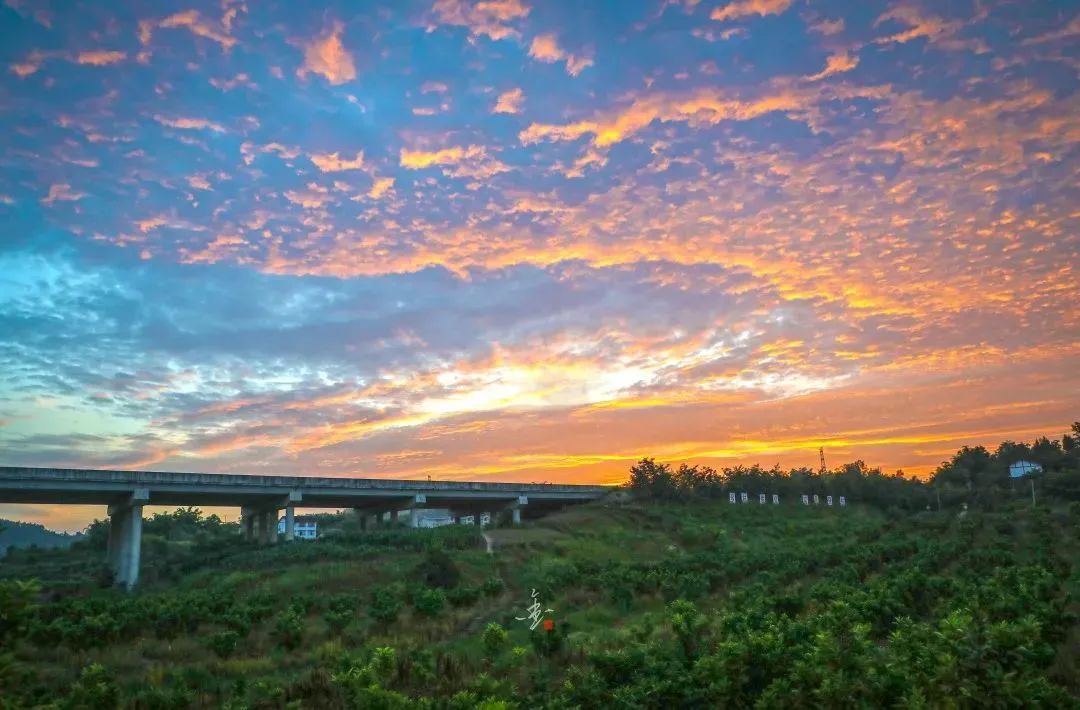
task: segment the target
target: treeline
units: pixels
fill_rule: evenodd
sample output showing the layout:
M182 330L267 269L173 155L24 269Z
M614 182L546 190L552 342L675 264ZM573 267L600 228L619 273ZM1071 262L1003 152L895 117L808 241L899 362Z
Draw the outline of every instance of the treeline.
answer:
M992 507L1005 503L1028 486L1029 482L1009 478L1009 466L1019 461L1038 463L1043 470L1033 476L1038 488L1053 499L1080 501L1080 421L1059 440L1041 437L1032 444L1005 441L992 452L981 446L962 448L948 461L940 465L927 480L922 480L899 471L889 475L858 460L824 472L804 467L789 469L739 466L716 469L708 466L682 464L677 467L646 457L632 467L627 485L636 497L671 501L727 498L729 493L748 493L754 500L758 494L779 495L783 502L799 501L802 495L844 496L850 500L873 505L914 510L932 506L966 503Z
M847 464L833 471L821 472L806 468L782 469L778 466L768 469L757 466L738 466L718 470L710 467L682 464L677 468L646 458L631 468L628 486L638 496L663 500L726 499L729 493L748 493L755 502L758 494L779 495L782 502L799 501L802 495L841 496L867 503L897 506L909 509L924 507L929 499L925 483L913 478L908 478L901 472L891 475L883 474L880 469L869 468L862 460Z
M948 461L937 468L930 479L931 485L940 492L943 500L961 500L987 507L996 507L1014 495L1028 490L1029 481L1009 478L1009 466L1021 460L1038 464L1044 471L1033 476L1038 493L1053 499L1080 501L1080 422L1073 422L1070 431L1057 440L1040 436L1032 444L1004 441L992 452L981 446L962 448Z

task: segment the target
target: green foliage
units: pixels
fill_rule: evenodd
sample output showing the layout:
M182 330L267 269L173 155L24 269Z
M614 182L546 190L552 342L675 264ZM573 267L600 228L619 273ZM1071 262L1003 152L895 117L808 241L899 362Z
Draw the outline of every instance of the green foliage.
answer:
M460 579L460 571L447 552L441 549L429 549L423 561L418 567L415 575L420 582L426 586L447 589L457 586Z
M388 624L396 621L403 604L399 590L394 587L377 587L372 590L369 611L372 618L381 623Z
M236 631L229 629L213 634L207 637L206 642L207 647L217 655L222 658L227 658L235 652L239 644L240 638L240 634Z
M424 587L418 590L414 595L413 603L416 610L425 616L430 617L435 617L440 615L445 607L446 599L446 595L441 589Z
M489 658L493 658L499 655L506 645L508 637L507 631L499 624L495 622L491 622L486 627L483 634L482 639L485 650Z
M34 614L40 586L35 580L0 580L0 648L12 637L19 635L27 626Z
M490 577L485 580L481 586L481 592L487 596L495 596L501 593L505 587L504 581L499 577Z
M278 614L275 620L274 629L274 637L283 648L290 650L297 648L301 643L305 626L304 618L296 607L289 607Z
M119 706L119 691L112 677L102 665L94 663L85 667L72 687L64 704L65 708L72 710L113 710Z

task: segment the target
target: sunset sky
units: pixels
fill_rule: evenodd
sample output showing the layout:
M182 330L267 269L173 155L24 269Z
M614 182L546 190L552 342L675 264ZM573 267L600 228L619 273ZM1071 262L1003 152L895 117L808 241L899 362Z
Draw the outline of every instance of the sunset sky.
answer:
M550 2L545 0L156 3L2 1L0 22L0 464L300 475L579 482L621 482L633 461L647 454L672 463L817 465L819 445L832 465L859 458L888 470L926 473L962 445L1060 435L1080 414L1080 14L1077 2L801 2L797 0ZM69 528L83 511L0 505L0 513Z

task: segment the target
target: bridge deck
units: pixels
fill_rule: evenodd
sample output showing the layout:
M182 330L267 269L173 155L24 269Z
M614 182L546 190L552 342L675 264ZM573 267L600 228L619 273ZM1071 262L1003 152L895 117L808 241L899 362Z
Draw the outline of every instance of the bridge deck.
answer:
M552 484L452 481L439 481L281 476L16 467L0 467L0 503L113 504L139 488L148 492L150 504L188 505L258 506L292 497L298 506L337 508L383 508L403 501L414 502L420 494L428 507L452 507L513 499L525 495L530 504L560 504L598 499L610 491L612 487Z

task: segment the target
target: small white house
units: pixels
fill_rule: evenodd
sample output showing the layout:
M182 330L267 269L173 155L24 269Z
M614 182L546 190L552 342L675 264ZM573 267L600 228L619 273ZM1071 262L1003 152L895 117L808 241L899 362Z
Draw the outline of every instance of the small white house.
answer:
M318 536L318 523L312 519L306 519L301 516L297 516L294 520L294 535L295 539L308 540L315 540ZM283 516L278 523L278 532L284 536L286 529L286 521Z
M1042 472L1042 467L1037 463L1022 460L1011 464L1009 468L1009 473L1011 478L1020 478L1026 475Z

